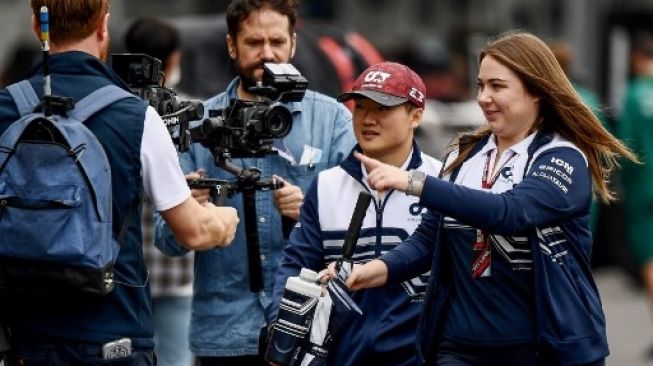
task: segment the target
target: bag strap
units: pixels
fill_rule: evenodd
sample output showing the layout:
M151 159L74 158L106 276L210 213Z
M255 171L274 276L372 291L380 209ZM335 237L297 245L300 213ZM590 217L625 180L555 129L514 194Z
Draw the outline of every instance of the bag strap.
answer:
M40 102L36 93L28 80L21 81L7 86L7 90L15 104L21 118L25 115L31 113ZM0 171L4 170L5 165L8 161L9 157L15 152L14 148L17 141L22 134L24 126L14 123L5 130L0 137Z
M68 114L72 117L80 121L84 121L100 110L119 100L137 96L115 85L111 84L94 91L76 103L74 109ZM40 102L38 97L31 84L28 80L23 80L6 87L15 103L21 117L27 114L32 113L34 109Z
M9 85L7 89L13 99L16 106L21 117L27 114L32 113L34 109L40 102L40 101L30 82L27 80L22 80L22 81Z
M130 98L137 98L135 95L115 85L111 84L98 89L89 94L77 102L73 110L68 113L69 117L83 122L102 109L120 100Z
M84 122L97 112L120 100L130 98L137 98L135 95L115 85L111 84L94 91L86 96L76 103L75 108L69 112L69 117L76 120ZM127 212L117 237L118 242L122 247L129 223L130 219L134 212L138 210L140 203L136 202L130 204Z
M121 247L122 246L127 233L127 229L128 229L131 216L141 211L141 207L144 201L142 190L139 194L141 198L131 203L130 204L126 213L124 220L117 237L117 241Z

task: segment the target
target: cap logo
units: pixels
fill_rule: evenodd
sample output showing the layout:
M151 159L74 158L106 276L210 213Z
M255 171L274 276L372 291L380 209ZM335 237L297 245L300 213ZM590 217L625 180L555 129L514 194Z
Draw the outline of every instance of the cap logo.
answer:
M364 82L384 83L385 81L391 74L379 71L370 71L370 72L366 74L364 79L366 81Z
M420 91L415 88L416 87L411 87L409 94L409 96L416 100L420 102L420 103L424 101L424 94Z

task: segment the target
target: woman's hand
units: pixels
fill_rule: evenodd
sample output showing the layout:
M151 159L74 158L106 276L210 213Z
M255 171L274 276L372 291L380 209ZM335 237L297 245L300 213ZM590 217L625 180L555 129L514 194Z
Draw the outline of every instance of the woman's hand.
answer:
M407 190L409 181L408 172L394 166L383 163L375 159L366 156L358 152L354 152L355 157L364 164L368 172L368 183L372 189L380 192L392 189L398 190L404 192Z

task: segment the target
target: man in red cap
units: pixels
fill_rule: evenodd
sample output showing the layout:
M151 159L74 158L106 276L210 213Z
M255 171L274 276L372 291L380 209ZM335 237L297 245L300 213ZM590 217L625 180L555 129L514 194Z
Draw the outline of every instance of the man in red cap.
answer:
M375 202L369 206L353 256L355 263L363 263L378 257L411 235L421 221L423 208L418 205L418 198L399 191L376 192L368 186L366 169L352 154L358 152L409 171L413 189L417 189L425 174L437 175L442 166L441 162L420 152L414 138L414 131L421 122L426 93L424 84L418 75L406 66L390 62L384 62L370 67L359 76L351 91L340 96L338 100L342 102L354 99L353 126L358 143L346 160L338 166L322 172L307 191L300 214L300 221L292 232L288 245L284 249L282 258L275 280L272 305L268 310L268 322L274 321L287 277L297 276L303 267L318 271L340 258L347 229L359 192L365 190L373 194ZM337 332L328 357L328 365L415 365L415 337L418 317L428 280L428 273L398 285L360 291L354 294L354 299L364 313L361 317L354 313L344 322L345 327Z

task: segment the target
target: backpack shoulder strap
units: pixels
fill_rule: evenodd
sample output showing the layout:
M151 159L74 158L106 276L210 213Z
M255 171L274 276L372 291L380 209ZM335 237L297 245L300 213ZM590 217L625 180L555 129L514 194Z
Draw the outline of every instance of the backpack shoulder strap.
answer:
M21 117L32 112L36 106L40 103L40 101L30 82L27 80L22 80L22 81L9 85L7 89L15 103L19 113Z
M108 106L120 100L131 98L137 98L135 95L115 85L111 84L98 89L84 97L75 104L75 108L69 112L69 117L78 121L84 122L93 115ZM117 242L122 246L125 238L131 217L134 212L138 212L140 202L135 202L130 205L124 219L117 237ZM95 162L85 161L83 156L80 160L84 167Z
M123 223L117 236L117 241L121 247L124 242L128 230L130 219L133 215L141 212L143 203L144 203L144 198L142 190L139 194L141 199L135 201L130 204L125 216Z
M77 102L73 110L69 112L69 117L70 117L79 121L86 121L88 118L102 109L120 100L130 98L137 98L135 95L115 85L107 85L92 92Z

